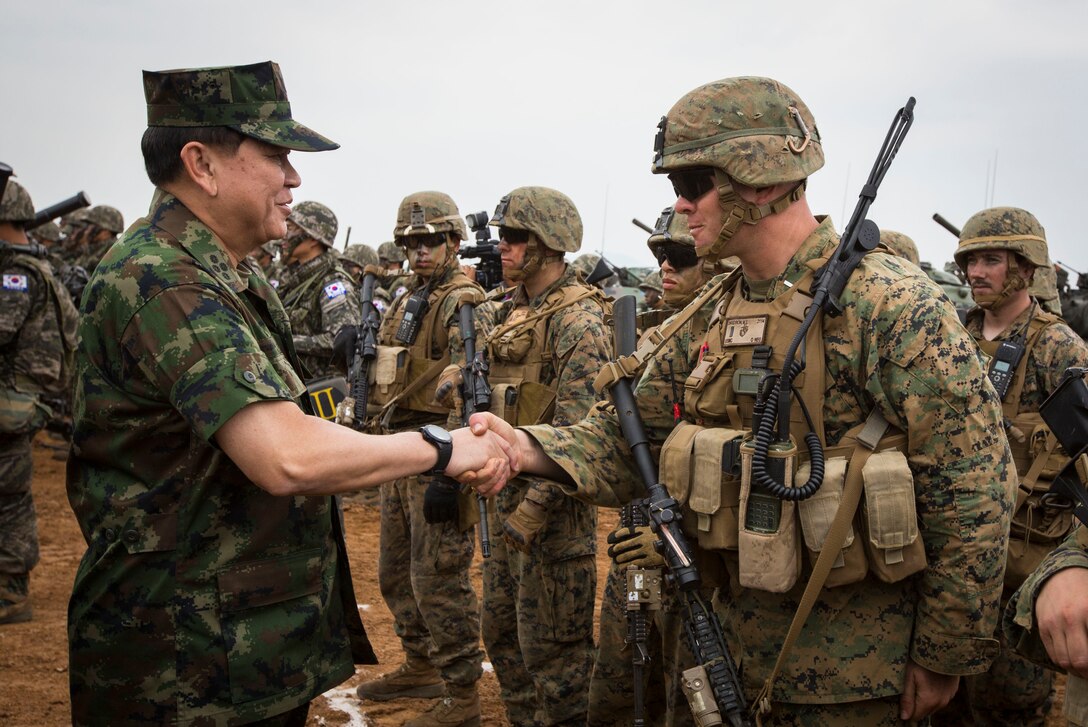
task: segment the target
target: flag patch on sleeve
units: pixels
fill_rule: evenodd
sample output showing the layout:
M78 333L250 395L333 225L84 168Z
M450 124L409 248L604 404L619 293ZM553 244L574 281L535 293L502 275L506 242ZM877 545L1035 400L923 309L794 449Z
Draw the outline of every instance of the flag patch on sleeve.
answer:
M12 274L4 274L2 277L2 288L6 290L23 291L28 290L28 281L26 275Z
M346 290L342 281L335 281L324 287L325 294L328 299L334 299L346 294Z

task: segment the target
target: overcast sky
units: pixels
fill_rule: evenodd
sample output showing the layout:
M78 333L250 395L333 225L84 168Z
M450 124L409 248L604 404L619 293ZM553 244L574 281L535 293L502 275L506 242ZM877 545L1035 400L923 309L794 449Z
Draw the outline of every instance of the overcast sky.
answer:
M917 98L916 120L869 214L879 225L911 235L925 259L939 265L950 258L956 240L930 219L938 211L958 226L984 206L1014 205L1032 211L1046 228L1052 258L1088 272L1081 205L1088 204L1088 179L1082 169L1088 144L1088 6L1084 0L914 0L777 2L600 0L519 2L417 0L413 2L153 2L149 0L2 0L4 35L0 160L12 165L40 208L85 189L92 201L120 207L127 223L146 212L151 193L138 150L146 120L140 71L278 61L296 118L343 145L337 152L292 155L303 182L294 199L322 201L339 215L341 244L350 225L352 242L380 243L391 238L398 203L405 194L431 188L451 193L463 213L492 209L501 196L517 186L545 184L572 197L585 221L584 251L603 251L616 263L644 265L653 262L632 216L650 224L673 197L667 180L649 173L655 124L681 95L705 82L733 75L770 75L794 89L812 110L822 135L827 165L810 179L809 196L813 211L829 214L842 230L895 112L912 95Z

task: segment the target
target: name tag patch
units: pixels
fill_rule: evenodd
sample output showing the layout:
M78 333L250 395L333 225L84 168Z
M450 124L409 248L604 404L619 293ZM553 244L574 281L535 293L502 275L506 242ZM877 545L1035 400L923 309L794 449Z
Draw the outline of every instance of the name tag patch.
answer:
M342 281L335 281L324 287L324 292L327 298L331 300L346 295L346 290Z
M766 327L768 316L762 314L761 316L734 318L727 318L723 331L723 337L722 342L724 346L757 345L764 343Z
M6 290L20 291L24 291L28 290L28 281L27 276L16 274L4 274L2 277L2 288Z

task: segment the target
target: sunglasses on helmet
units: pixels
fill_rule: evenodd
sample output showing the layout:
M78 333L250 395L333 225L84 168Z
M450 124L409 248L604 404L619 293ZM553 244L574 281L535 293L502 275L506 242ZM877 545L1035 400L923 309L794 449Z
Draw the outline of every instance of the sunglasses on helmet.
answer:
M716 186L715 176L712 169L704 167L679 170L667 175L677 196L690 201L697 200Z
M510 227L502 226L499 229L499 239L512 244L527 243L531 234L529 230L514 229Z
M447 241L447 236L445 232L416 235L407 235L402 237L397 240L398 245L412 251L417 250L421 245L430 248L441 246Z
M675 242L667 242L654 246L652 252L660 267L666 260L674 270L690 268L698 263L698 257L694 248Z

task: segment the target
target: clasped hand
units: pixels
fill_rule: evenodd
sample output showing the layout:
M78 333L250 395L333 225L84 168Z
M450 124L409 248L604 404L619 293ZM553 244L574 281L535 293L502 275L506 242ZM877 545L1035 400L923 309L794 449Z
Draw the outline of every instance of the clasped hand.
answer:
M445 471L447 475L454 477L460 482L471 486L478 494L489 496L496 494L512 478L520 471L521 453L513 427L486 411L471 415L469 427L452 431L453 443L453 452L451 460Z

